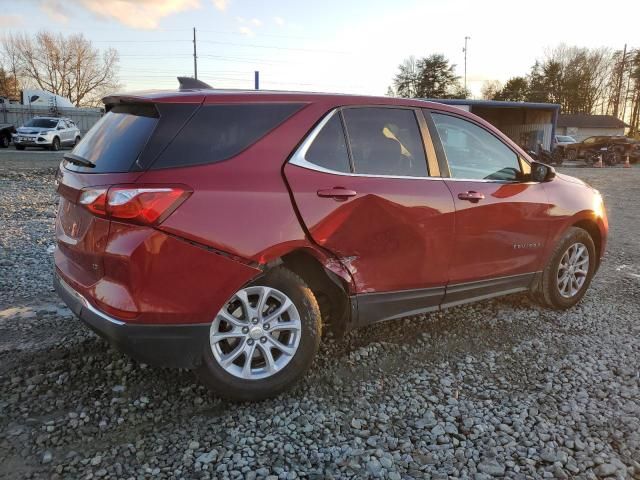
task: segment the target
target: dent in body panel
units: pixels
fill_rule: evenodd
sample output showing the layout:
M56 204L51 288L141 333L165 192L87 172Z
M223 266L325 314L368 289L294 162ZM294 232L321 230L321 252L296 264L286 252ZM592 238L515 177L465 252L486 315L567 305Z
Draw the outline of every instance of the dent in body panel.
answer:
M440 179L390 178L333 175L289 164L285 168L285 175L291 187L298 211L313 241L339 258L353 278L357 293L403 290L446 284L448 263L453 242L453 202L449 191ZM357 192L356 197L343 201L317 196L318 189L338 187L351 189Z
M167 324L202 323L210 322L227 299L247 282L259 274L261 271L151 228L113 222L104 254L105 275L86 291L91 298L104 305L126 312L136 319L131 322Z

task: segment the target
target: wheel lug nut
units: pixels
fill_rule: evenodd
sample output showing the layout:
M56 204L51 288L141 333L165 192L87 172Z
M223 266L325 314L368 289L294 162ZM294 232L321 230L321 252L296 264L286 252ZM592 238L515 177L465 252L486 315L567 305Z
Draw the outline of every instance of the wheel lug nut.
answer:
M247 334L249 331L248 327L243 327L242 329L242 333Z
M247 343L249 346L253 345L254 341L252 339L248 339L247 342Z
M257 324L258 323L258 319L257 318L253 318L252 321L253 324Z
M260 343L265 343L267 340L267 338L263 336L264 337L261 337L260 341L262 342Z
M270 328L270 324L268 323L267 322L264 326L264 329L267 330Z

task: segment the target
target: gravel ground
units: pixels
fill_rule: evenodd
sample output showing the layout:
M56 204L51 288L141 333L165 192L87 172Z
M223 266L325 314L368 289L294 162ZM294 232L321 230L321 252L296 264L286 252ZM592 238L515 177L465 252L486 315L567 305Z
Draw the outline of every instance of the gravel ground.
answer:
M51 249L55 203L53 176L57 158L44 154L16 159L14 154L0 154L0 478L269 478L477 478L640 478L640 263L637 200L640 196L640 169L565 169L601 189L609 211L611 231L607 257L587 296L577 308L561 313L540 309L522 295L378 325L324 343L314 369L298 387L276 399L256 404L232 404L210 397L190 372L149 368L114 351L85 328L58 301L51 288Z

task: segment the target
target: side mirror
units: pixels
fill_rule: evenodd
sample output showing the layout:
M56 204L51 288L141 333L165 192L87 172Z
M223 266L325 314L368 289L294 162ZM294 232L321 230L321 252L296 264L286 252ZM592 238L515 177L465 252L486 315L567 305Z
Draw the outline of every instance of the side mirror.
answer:
M556 172L553 167L539 162L535 161L531 163L531 179L536 182L547 182L551 180L556 177Z

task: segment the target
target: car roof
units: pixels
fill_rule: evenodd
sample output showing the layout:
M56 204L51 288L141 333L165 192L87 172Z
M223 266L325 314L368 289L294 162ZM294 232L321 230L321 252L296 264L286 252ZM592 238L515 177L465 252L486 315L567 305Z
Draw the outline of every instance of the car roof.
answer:
M61 117L43 116L34 116L33 119L39 119L58 120L73 121L73 120L67 117Z
M150 90L116 94L103 98L103 102L107 105L130 102L181 103L209 103L249 101L262 102L287 102L294 101L306 103L327 103L339 105L357 105L361 104L410 106L426 108L430 107L448 111L458 112L462 109L431 101L394 97L315 92L307 92L268 90L199 89L183 89L179 90Z

